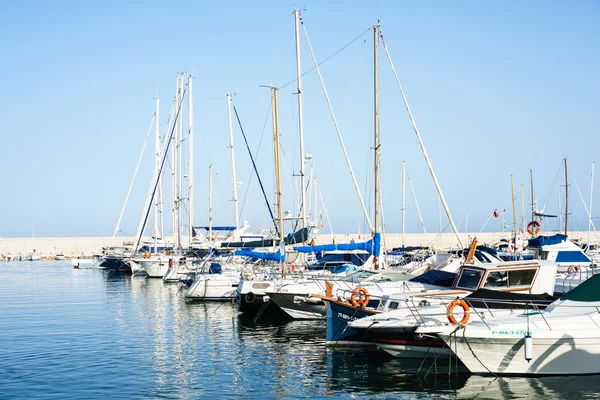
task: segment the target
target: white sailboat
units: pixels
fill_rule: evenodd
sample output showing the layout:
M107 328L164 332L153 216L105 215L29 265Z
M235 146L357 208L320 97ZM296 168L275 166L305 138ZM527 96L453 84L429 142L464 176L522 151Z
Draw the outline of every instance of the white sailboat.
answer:
M28 255L27 259L30 261L34 261L41 260L41 259L40 255L36 252L35 243L35 211L33 211L32 220L32 232L33 248L32 252Z

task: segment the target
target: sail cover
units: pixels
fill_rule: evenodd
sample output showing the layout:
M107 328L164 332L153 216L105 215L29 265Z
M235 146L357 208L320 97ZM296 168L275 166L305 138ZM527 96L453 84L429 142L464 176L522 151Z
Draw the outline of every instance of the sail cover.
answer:
M268 261L285 262L285 254L282 255L280 248L275 252L261 252L244 249L240 249L235 251L235 255L240 256L250 257L264 260Z
M375 233L373 238L366 242L359 242L343 244L329 244L310 246L298 246L294 247L294 250L303 253L308 253L324 251L328 251L343 250L347 251L352 250L364 250L377 257L380 255L380 233Z

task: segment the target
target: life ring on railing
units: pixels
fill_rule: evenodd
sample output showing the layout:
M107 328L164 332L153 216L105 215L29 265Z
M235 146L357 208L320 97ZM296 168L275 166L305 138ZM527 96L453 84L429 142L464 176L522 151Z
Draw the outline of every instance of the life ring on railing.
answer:
M173 267L173 260L174 259L170 258L168 264L170 269L171 268Z
M534 235L539 234L541 229L540 227L540 223L536 221L531 221L527 226L527 230L529 234Z
M567 273L569 274L573 273L577 273L579 270L578 266L574 265L570 265L567 269Z
M290 267L290 271L293 272L295 272L295 264L293 262L289 261L287 261L286 264Z
M464 309L464 315L459 324L464 325L468 322L470 315L470 311L469 307L465 301L461 299L456 299L448 305L447 315L448 319L451 324L457 325L458 323L453 314L454 309L457 305Z
M245 294L245 301L250 304L254 303L255 299L255 294L253 292L249 292Z
M356 307L366 307L369 302L370 299L370 295L368 293L367 289L359 286L353 290L350 299L351 304Z
M151 253L150 251L146 251L145 253L144 251L144 256L147 260L148 259L151 257Z

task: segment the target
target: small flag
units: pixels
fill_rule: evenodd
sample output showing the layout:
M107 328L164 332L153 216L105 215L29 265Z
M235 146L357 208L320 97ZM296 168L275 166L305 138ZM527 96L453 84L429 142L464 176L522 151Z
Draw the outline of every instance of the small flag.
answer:
M497 209L495 209L493 213L493 216L497 218L499 215L497 211Z

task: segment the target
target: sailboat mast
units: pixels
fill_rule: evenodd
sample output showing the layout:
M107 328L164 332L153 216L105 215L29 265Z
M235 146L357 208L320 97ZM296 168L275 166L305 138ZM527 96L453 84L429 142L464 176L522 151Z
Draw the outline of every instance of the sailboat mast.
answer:
M567 162L567 158L564 158L565 181L565 222L564 231L566 236L568 233L568 203L569 205L568 198L568 177Z
M193 134L193 106L192 83L193 78L190 74L188 77L188 88L189 92L188 103L188 133L189 141L188 145L189 155L189 172L188 195L188 206L189 204L188 217L189 245L191 248L193 237L193 216L194 206L193 202L194 196L193 197L194 181L194 156L193 151L194 147Z
M160 168L160 145L159 122L159 103L160 99L156 98L155 115L155 172L157 175ZM159 202L158 197L154 203L154 251L157 252L157 241L159 234L159 219L160 215L159 210Z
M531 221L535 221L535 209L534 194L533 177L532 173L532 169L530 169L530 179L531 199Z
M162 175L157 178L160 180L157 188L158 192L157 200L159 217L160 220L159 231L160 238L163 238L164 234L164 224L163 201L163 186L162 188L163 179ZM162 150L160 143L160 135L159 112L160 108L159 105L160 101L157 97L156 112L156 133L158 146L157 157L157 171L161 170L160 169L160 157Z
M592 164L591 180L590 193L589 213L588 232L588 244L590 240L590 235L592 220L591 221L592 209L593 192L594 180L594 171L595 161L593 161Z
M237 241L239 238L239 212L238 208L237 187L236 171L235 160L234 145L233 138L232 117L231 112L231 94L227 92L228 117L230 148L232 168L233 190L233 198L235 217L235 222L234 241Z
M514 179L512 174L511 177L511 185L512 201L513 221L513 233L516 234L517 230L517 220L516 213L515 198L514 183Z
M522 208L521 225L521 231L524 232L525 228L525 196L524 185L525 184L521 183L521 203Z
M306 186L305 165L304 142L303 119L302 81L300 45L300 10L294 10L295 24L296 57L297 83L298 109L298 123L300 143L300 155L301 159L300 168L301 187L302 221L302 228L308 227L307 221ZM305 236L303 239L306 240Z
M379 208L380 202L379 157L380 153L379 130L380 129L379 122L379 46L379 25L373 25L374 37L374 189L375 193L374 198L374 234L379 233L380 231L380 212ZM379 269L379 261L375 256L374 261L374 268Z
M517 242L517 218L516 213L515 198L514 183L514 179L512 174L511 177L511 184L512 200L513 222L513 232L514 242L513 251L516 252Z
M183 165L183 113L184 109L181 107L181 115L179 127L178 146L178 195L177 193L178 201L178 219L177 233L178 237L179 247L181 247L181 239L183 220L182 222L183 210ZM185 73L181 73L181 90L183 90L185 79ZM183 102L183 96L181 95L180 101Z
M278 89L270 85L272 97L272 115L274 146L275 170L276 195L277 209L277 215L280 241L280 245L283 245L284 241L283 213L282 202L281 176L280 171L280 148L279 125L278 102ZM283 271L283 265L282 267L282 273Z
M171 138L173 142L172 149L172 154L173 162L171 166L172 184L172 197L173 201L172 210L172 228L174 247L176 250L179 246L177 231L178 224L177 219L177 210L179 206L177 192L177 154L178 156L177 147L178 128L179 120L179 115L176 113L175 120L175 131ZM180 110L180 79L178 74L176 81L176 109Z
M406 200L405 196L406 172L406 165L405 161L403 161L402 166L402 245L404 248L405 244L405 220Z
M209 167L209 251L212 247L212 242L213 238L212 231L212 174L212 164L210 164Z

